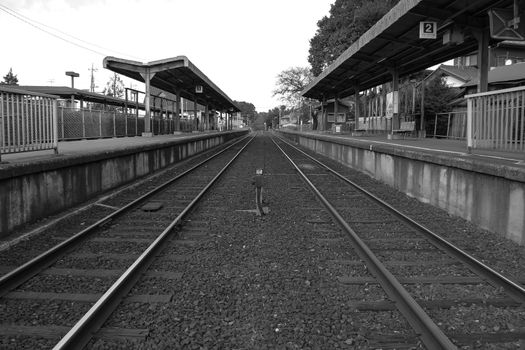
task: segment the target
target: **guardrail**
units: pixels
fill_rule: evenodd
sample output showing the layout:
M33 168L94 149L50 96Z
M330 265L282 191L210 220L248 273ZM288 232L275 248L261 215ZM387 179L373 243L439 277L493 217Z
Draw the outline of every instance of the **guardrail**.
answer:
M473 148L486 148L500 150L521 151L525 150L525 86L488 92L469 95L466 96L468 109L467 116L467 144L469 151Z
M3 154L42 150L53 149L57 152L58 141L57 124L57 96L35 93L10 87L0 86L0 157Z

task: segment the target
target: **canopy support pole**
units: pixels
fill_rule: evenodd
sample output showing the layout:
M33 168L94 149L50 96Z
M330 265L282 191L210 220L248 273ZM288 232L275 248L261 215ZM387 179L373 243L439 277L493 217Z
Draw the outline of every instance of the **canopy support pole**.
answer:
M152 137L153 135L151 128L151 111L150 80L154 77L155 73L151 73L149 68L146 68L144 72L140 72L140 74L143 78L145 83L145 110L144 127L144 131L142 134L143 137Z

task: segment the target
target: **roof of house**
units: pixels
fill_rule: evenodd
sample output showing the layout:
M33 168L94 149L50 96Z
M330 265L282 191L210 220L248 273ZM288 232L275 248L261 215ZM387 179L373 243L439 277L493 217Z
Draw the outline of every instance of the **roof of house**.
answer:
M502 66L494 68L488 72L488 84L499 84L512 82L513 83L519 83L525 80L525 62L510 65ZM477 85L478 81L477 75L475 78L469 81L461 86L465 87Z
M472 80L477 79L478 75L478 68L471 66L461 66L445 65L441 64L437 69L464 82L468 82Z

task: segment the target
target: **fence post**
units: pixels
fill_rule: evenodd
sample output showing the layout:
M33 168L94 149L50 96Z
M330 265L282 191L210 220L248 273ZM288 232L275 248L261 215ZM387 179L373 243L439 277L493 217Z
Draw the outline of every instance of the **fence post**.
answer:
M52 107L53 109L52 113L53 129L53 143L54 153L58 155L58 126L57 107L57 101L55 98L52 103L53 103Z
M113 137L117 137L116 130L116 111L113 111Z
M138 92L136 96L135 114L135 135L133 136L138 136L138 128L139 114L138 97Z
M5 137L4 132L5 128L4 113L4 93L0 91L0 128L1 126L0 135L0 163L1 161L2 152L4 145L4 139ZM7 99L6 102L7 104Z
M437 125L438 115L436 112L435 117L434 132L434 133L433 137L436 138L437 134L436 136L437 130Z
M447 132L446 137L448 140L449 136L450 124L451 116L451 112L448 113L447 128Z
M473 134L472 130L473 126L473 103L472 98L467 98L467 153L472 153L473 141Z
M62 139L65 139L65 133L64 116L64 107L62 107L60 108L61 114L61 127Z
M102 138L103 137L102 132L102 110L99 110L99 138Z
M86 138L85 125L85 116L83 108L81 112L82 126L82 138L84 139ZM75 108L71 107L71 110L74 111L74 109Z

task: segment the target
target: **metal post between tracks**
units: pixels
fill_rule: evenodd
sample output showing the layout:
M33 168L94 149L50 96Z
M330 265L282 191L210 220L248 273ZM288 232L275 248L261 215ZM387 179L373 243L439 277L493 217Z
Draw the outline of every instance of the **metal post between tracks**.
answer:
M82 348L89 342L93 335L103 324L123 298L147 269L163 246L172 230L176 227L209 189L222 175L244 150L254 138L253 136L220 171L190 203L155 240L146 250L106 292L93 306L56 345L52 350L77 349Z
M261 216L265 214L264 209L262 205L262 191L263 181L262 174L263 176L263 171L262 169L258 169L257 168L256 173L254 180L254 184L256 188L255 190L256 194L256 206L257 216Z
M433 350L452 349L458 349L452 342L432 320L423 309L412 297L401 284L386 268L346 222L342 217L301 170L276 142L272 139L274 143L289 161L307 184L321 201L334 218L350 236L358 253L362 259L366 261L369 268L379 281L385 291L395 302L398 309L407 320L413 329L417 331L426 347Z

